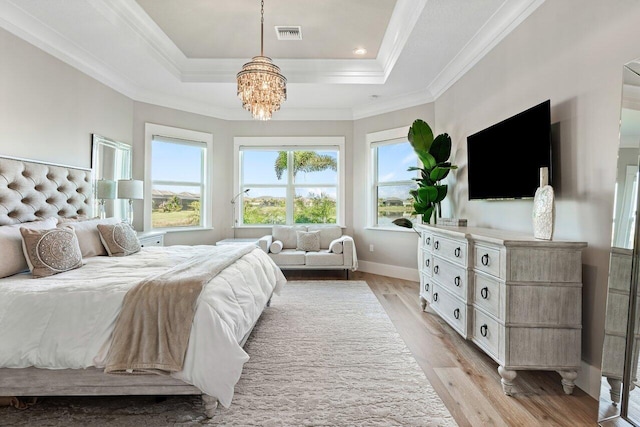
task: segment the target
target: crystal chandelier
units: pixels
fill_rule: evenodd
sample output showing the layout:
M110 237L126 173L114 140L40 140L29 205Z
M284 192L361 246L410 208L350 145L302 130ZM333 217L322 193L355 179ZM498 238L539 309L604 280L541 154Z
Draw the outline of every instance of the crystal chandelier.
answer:
M253 57L251 62L244 64L241 71L237 75L237 94L242 102L243 108L251 112L254 119L265 120L269 120L274 112L280 109L281 104L286 100L286 79L280 72L280 68L273 63L272 59L263 55L264 39L264 0L261 0L261 51L260 56Z

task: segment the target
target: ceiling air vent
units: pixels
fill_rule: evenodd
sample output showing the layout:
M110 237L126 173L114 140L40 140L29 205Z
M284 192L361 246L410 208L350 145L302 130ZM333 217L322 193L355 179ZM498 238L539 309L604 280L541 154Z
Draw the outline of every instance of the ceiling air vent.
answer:
M277 35L278 40L302 40L302 33L301 26L275 26L275 30Z

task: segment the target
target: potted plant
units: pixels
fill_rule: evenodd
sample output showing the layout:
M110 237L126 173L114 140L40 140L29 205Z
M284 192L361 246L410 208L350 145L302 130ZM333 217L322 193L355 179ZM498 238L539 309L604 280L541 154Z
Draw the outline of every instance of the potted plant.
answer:
M446 184L441 184L442 180L448 176L450 170L458 168L449 161L452 145L450 136L446 133L442 133L434 138L433 131L425 121L417 118L409 129L408 139L421 162L423 167L410 167L407 171L420 171L420 176L412 179L417 181L418 187L409 192L414 199L413 214L421 214L423 223L431 223L431 218L437 224L437 218L441 216L441 203L446 197L448 188ZM405 218L400 218L393 221L396 225L409 228L413 227L411 221Z

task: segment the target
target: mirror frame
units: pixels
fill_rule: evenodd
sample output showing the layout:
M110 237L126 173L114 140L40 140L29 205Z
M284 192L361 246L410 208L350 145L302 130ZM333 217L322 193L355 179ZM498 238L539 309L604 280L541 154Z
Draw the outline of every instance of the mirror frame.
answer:
M93 181L92 186L94 195L97 195L97 181L107 176L117 182L122 179L131 179L132 175L132 146L126 143L107 138L98 134L92 134L92 150L91 167L93 171ZM105 200L105 208L108 216L116 217L124 221L128 216L128 205L126 200L118 199L116 194L116 198L112 200ZM104 148L110 148L114 150L114 157L111 168L110 173L106 174L102 152ZM94 203L93 207L95 215L99 213L99 207L100 200L94 196Z

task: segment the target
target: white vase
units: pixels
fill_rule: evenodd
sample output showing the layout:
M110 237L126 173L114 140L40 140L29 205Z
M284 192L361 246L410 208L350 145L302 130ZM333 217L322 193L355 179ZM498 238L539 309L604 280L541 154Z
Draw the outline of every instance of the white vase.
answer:
M540 186L536 191L534 198L533 213L533 222L534 236L536 239L551 240L553 234L554 212L554 190L548 183L548 167L540 168Z

